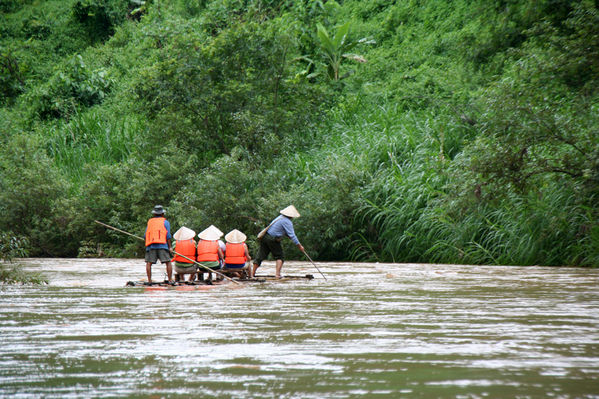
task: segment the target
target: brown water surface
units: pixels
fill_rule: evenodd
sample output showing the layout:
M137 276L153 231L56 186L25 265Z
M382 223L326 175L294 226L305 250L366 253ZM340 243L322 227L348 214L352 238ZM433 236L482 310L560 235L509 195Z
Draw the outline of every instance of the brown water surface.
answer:
M599 398L599 270L571 268L399 264L319 263L328 280L324 280L309 263L287 262L283 274L314 274L316 280L253 284L238 288L228 285L206 290L183 291L172 289L153 291L125 286L126 281L145 278L143 260L25 259L26 270L43 271L50 281L49 286L0 286L0 397L35 398L137 397L278 398ZM273 263L267 263L259 272L273 274ZM163 277L163 266L154 267L155 279Z

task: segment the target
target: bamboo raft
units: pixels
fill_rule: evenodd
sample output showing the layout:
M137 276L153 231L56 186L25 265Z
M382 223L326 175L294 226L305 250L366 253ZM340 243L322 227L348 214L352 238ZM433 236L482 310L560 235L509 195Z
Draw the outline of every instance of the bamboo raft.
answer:
M282 276L281 278L277 278L273 275L268 275L256 276L250 279L241 279L236 281L247 282L253 282L254 280L258 282L273 281L278 282L294 280L311 280L315 277L311 274L307 274L303 276L296 275L292 275Z
M124 286L131 287L144 287L148 290L162 290L172 288L180 290L205 290L230 284L232 282L228 280L201 280L192 282L186 281L170 282L166 281L150 283L146 281L128 281ZM309 281L315 278L312 274L307 274L303 276L294 275L284 276L278 279L273 275L257 276L253 278L233 279L233 281L240 283L254 283L281 282L303 280Z

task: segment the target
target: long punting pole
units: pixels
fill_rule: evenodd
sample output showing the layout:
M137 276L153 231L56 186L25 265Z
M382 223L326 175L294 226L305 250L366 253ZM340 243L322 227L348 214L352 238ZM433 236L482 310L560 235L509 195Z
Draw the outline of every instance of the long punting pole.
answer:
M242 285L238 282L223 274L211 269L208 267L203 265L192 259L191 259L184 255L180 254L173 250L173 253L182 257L207 270L207 271L212 272L225 278L237 284ZM138 239L144 241L144 238L135 235L125 231L112 226L108 225L97 220L93 221L103 226L108 228L122 233Z
M316 265L309 255L304 251L302 251L304 254L323 277L326 281L327 280L323 273L320 270Z

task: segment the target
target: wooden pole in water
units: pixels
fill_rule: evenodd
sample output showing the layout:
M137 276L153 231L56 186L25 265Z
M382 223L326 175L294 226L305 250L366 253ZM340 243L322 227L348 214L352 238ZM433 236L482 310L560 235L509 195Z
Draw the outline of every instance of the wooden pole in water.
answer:
M240 285L241 283L238 282L223 274L209 268L209 267L205 266L194 260L173 250L173 253L182 257L207 270L207 271L212 272L225 278L236 284ZM103 226L108 228L122 233L138 239L144 241L144 238L135 235L125 231L112 226L108 225L97 220L93 221Z
M302 251L304 254L309 260L312 264L319 272L323 277L326 281L327 280L323 273L320 270L313 261L308 254L304 251Z

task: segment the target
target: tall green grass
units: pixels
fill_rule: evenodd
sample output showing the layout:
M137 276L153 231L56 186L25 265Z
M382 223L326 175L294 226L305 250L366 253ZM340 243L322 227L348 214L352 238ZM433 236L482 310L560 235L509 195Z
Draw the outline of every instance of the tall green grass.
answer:
M593 226L592 222L586 220L587 212L578 204L574 193L556 185L548 187L542 191L542 195L535 193L524 196L513 195L494 203L483 203L458 210L452 205L445 194L436 195L430 179L421 179L424 175L412 172L409 185L394 187L395 193L386 193L379 198L387 198L379 203L375 200L368 202L361 208L362 220L370 220L376 227L377 235L374 240L358 242L362 251L354 253L362 258L393 261L480 264L526 265L597 265L596 231L591 231L591 235L583 233L584 226ZM372 241L380 243L380 253L373 253L367 249L376 248ZM381 193L380 188L375 188L376 193ZM406 181L402 178L396 182Z
M47 153L54 161L55 165L67 175L73 183L77 183L94 172L99 166L113 164L127 159L135 152L140 135L146 130L145 124L136 116L120 119L114 119L95 110L91 110L87 112L78 114L67 122L60 122L49 129L47 139Z
M458 172L453 159L470 141L473 135L471 127L450 112L404 111L396 107L365 107L359 100L337 108L332 114L323 146L311 154L311 159L298 162L302 169L317 177L306 184L317 186L318 194L312 193L311 199L321 204L328 204L327 211L341 216L345 211L350 213L350 237L342 236L325 230L320 233L332 246L342 247L355 260L377 261L523 265L596 265L598 253L593 209L586 209L578 200L574 187L564 183L544 181L541 187L526 194L509 192L497 199L476 199L474 193L459 193L454 190L469 190L456 179ZM346 208L338 209L345 195ZM321 221L327 217L321 213L317 219ZM330 201L320 201L315 198L326 198Z
M323 238L333 247L343 248L345 255L360 260L399 261L424 251L414 249L409 235L397 235L394 229L399 226L400 231L406 230L432 199L442 196L446 177L443 172L453 156L458 153L471 134L470 130L466 127L448 110L424 111L403 111L398 105L372 106L359 99L354 102L347 102L330 113L330 125L323 128L323 146L310 154L311 160L302 162L302 167L316 177L307 181L312 200L325 206L324 210L313 209L317 216L317 223L329 218L332 225L339 227L333 234L327 229L321 232ZM337 218L330 217L322 212L337 214Z
M463 252L462 258L465 262L478 264L485 263L497 264L530 265L540 264L545 265L590 264L580 252L579 244L581 220L581 208L577 203L575 193L556 185L548 187L542 191L542 196L537 193L521 196L512 196L493 206L480 206L468 214L461 220L453 220L454 229L458 234L449 237L444 241ZM462 233L469 232L470 236Z

